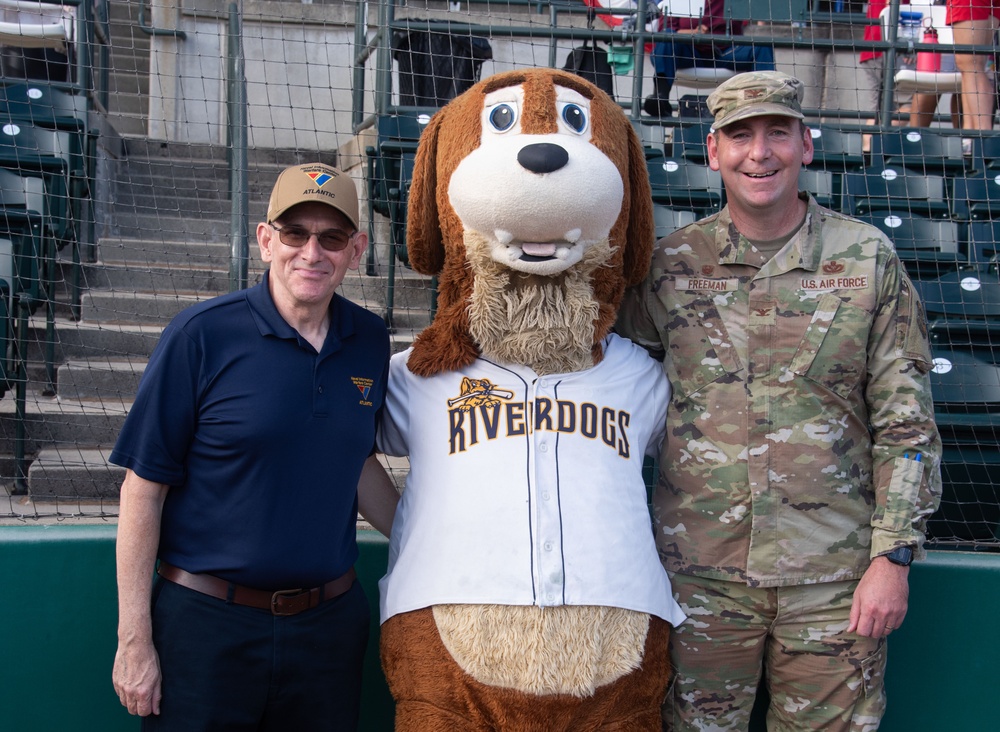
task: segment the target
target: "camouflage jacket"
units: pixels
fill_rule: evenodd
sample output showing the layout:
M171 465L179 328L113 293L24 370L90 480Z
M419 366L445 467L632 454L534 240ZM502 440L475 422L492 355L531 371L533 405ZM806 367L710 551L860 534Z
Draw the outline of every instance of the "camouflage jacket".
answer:
M646 284L627 294L616 329L662 358L673 389L653 506L658 548L668 570L769 587L860 578L873 557L902 545L917 545L916 556L922 556L923 526L940 501L940 440L934 420L929 380L930 354L923 309L890 242L878 230L821 207L810 197L804 227L769 261L734 229L727 208L658 242Z

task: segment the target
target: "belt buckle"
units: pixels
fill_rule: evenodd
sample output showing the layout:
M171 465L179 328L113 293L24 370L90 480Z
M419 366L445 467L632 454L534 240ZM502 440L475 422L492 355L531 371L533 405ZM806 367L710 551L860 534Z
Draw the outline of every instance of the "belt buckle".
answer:
M303 610L308 608L308 599L309 595L308 590L299 589L295 589L275 591L271 597L270 609L273 616L289 616L297 614ZM283 598L294 599L298 597L305 597L305 606L295 608L288 610L283 610L278 607Z

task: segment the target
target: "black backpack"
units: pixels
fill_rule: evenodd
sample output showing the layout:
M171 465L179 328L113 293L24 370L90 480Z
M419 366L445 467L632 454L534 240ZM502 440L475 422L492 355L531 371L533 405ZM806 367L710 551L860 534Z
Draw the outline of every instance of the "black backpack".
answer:
M562 70L578 75L597 86L610 96L614 97L613 73L607 58L607 51L595 44L591 45L585 42L582 46L572 49Z

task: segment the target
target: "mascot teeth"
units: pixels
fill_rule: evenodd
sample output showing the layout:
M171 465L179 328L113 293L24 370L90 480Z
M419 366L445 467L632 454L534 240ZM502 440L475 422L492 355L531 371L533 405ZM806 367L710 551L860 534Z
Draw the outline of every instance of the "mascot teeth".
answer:
M556 244L552 243L528 243L526 242L521 244L521 249L525 254L536 257L552 257L556 255Z

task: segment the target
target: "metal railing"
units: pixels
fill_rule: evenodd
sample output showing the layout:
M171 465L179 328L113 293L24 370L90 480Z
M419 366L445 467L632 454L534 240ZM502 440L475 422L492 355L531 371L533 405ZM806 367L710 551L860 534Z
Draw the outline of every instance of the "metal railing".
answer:
M230 249L229 290L234 291L246 288L248 283L249 245L247 228L249 219L249 183L247 88L245 73L245 62L242 45L242 19L236 2L230 4L228 20L226 78L227 150L231 204L230 227Z
M595 12L579 0L506 0L501 7L534 8L539 15L547 15L547 24L484 23L433 21L396 17L396 11L406 0L358 0L355 19L355 53L352 72L352 124L355 135L374 126L380 116L429 110L392 104L392 41L394 32L449 32L470 37L541 39L548 41L548 66L556 67L558 40L597 41L631 47L634 63L629 97L621 103L634 125L676 127L687 121L681 117L655 118L641 115L644 66L641 60L649 43L677 40L676 33L646 31L648 0L635 0L635 10L598 9L600 15L630 16L633 20L611 30L560 26L564 16ZM764 45L777 49L821 51L843 50L845 41L835 38L815 38L806 28L874 25L882 22L857 13L838 14L821 11L819 0L788 0L787 6L768 0L733 0L726 9L732 20L735 12L800 29L798 33L780 35L755 32L744 35L686 34L685 41L697 44ZM894 73L884 73L881 109L844 110L823 108L804 108L807 118L824 119L824 123L847 131L884 132L906 116L894 109L895 87ZM921 51L994 53L993 46L945 45L919 43L898 37L900 0L891 0L887 36L883 41L852 40L851 52L882 51L886 69L895 69L898 54L911 55ZM386 323L392 325L396 252L396 242L388 242ZM370 212L367 274L376 275L374 224L375 212ZM366 109L366 69L374 56L375 85L373 109ZM966 130L941 128L943 134L969 136ZM488 6L491 0L466 0L469 6ZM378 11L374 30L369 31L372 6ZM779 17L770 17L770 10L780 5ZM767 16L755 11L755 7L768 10ZM373 167L369 158L368 174L371 179ZM368 180L370 200L374 184Z
M151 26L146 19L146 4L145 0L139 0L138 28L145 34L151 36L159 36L174 37L180 40L185 40L187 36L186 32L181 29L173 28L160 28Z
M549 25L478 24L396 18L396 8L406 4L401 0L360 0L356 5L352 121L355 133L373 126L376 116L406 109L391 103L392 58L391 39L394 31L450 31L496 38L548 39L549 43L548 66L556 66L557 40L596 41L630 45L637 60L642 58L646 44L677 39L674 33L646 31L644 21L625 24L616 29L601 30L578 27L560 27L559 21L562 16L585 14L591 10L582 2L571 0L506 0L501 7L533 7L549 16ZM881 41L851 40L851 50L857 52L868 50L886 53L886 68L894 70L896 57L902 53L909 55L922 51L989 54L997 50L991 45L927 44L897 37L900 0L891 0L887 38ZM778 49L843 50L845 41L836 39L755 34L740 35L692 34L684 38L694 44L765 45ZM895 86L893 74L886 73L884 80L883 109L851 112L824 108L803 109L807 116L835 119L878 120L878 126L865 126L868 132L888 127L897 116L892 109ZM814 1L812 8L803 0L790 0L805 22L796 22L797 27L812 25L819 27L832 24L875 25L881 22L856 13L836 14L817 11L818 3ZM622 105L635 123L669 126L681 124L678 118L653 119L641 116L644 64L636 62L632 73L631 95ZM365 68L373 55L375 59L374 110L365 110ZM635 10L599 9L598 14L646 18L647 8L653 5L645 0L635 0ZM377 6L377 23L369 38L368 31L372 5ZM465 0L470 5L489 5L491 0ZM797 17L794 10L781 16ZM744 4L752 5L758 0L745 0Z

